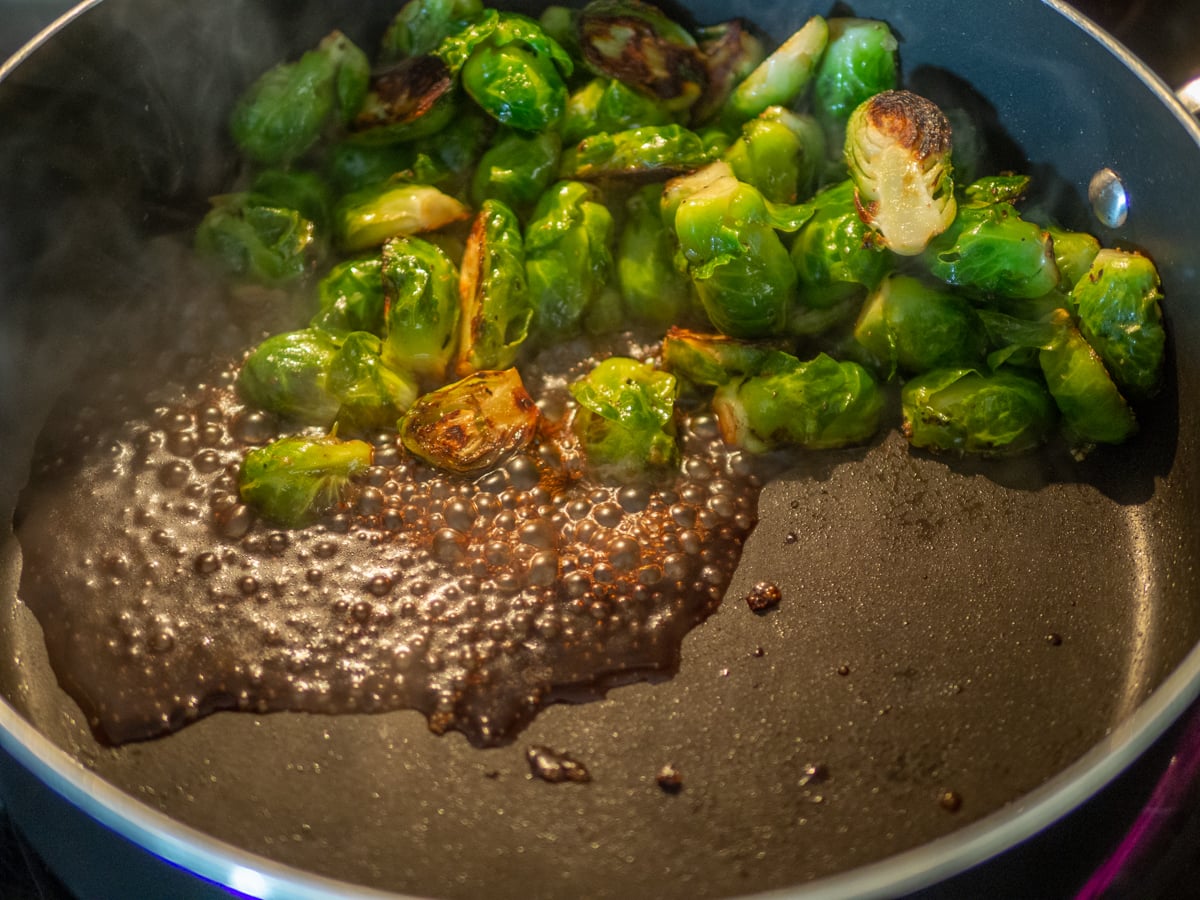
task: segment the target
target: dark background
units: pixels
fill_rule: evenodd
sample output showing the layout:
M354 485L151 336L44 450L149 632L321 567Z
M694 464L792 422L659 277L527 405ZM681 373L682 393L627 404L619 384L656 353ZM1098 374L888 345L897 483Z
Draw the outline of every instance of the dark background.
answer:
M1200 897L1200 783L1178 777L1178 766L1150 801L1159 829L1149 849L1130 860L1123 875L1103 897L1154 900ZM1150 66L1169 86L1177 88L1200 75L1200 10L1194 0L1137 0L1127 3L1075 0L1075 6L1103 27ZM1135 811L1151 793L1155 779L1191 750L1185 740L1197 737L1200 710L1195 710L1148 755L1140 771L1124 777L1108 793L1115 796L1096 802L1060 829L1088 828L1089 814L1099 823L1115 810ZM70 900L69 896L13 830L0 807L0 898L7 900ZM62 0L0 0L0 61L17 51L22 44L73 4ZM1000 880L1017 884L1037 884L1036 866L1054 863L1035 851L1014 854Z

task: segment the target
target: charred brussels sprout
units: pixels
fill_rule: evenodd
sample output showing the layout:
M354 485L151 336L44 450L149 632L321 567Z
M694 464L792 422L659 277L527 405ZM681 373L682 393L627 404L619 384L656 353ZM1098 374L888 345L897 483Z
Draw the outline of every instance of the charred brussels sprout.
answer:
M903 421L902 429L912 446L937 451L998 457L1016 455L1034 449L1046 440L1056 420L1054 404L1042 383L1033 378L1003 370L988 375L971 369L943 369L926 373L905 383L901 398Z
M698 134L678 125L644 127L610 134L602 133L589 136L563 154L559 175L563 178L588 181L605 180L622 180L632 182L664 180L696 169L710 161L710 152Z
M356 133L354 139L360 143L389 145L434 135L450 124L458 108L452 74L442 58L430 55L404 59L376 72L370 81L370 88L363 105L353 124Z
M382 341L377 336L364 332L352 332L344 337L340 348L330 361L326 382L327 390L339 400L336 424L360 432L393 426L399 416L412 405L418 394L417 382L409 375L391 368L382 360Z
M940 368L961 368L983 364L987 343L982 323L968 302L958 295L932 289L913 277L895 275L885 279L871 295L860 314L854 332L856 338L876 359L881 370L890 374L897 370L907 373L917 373Z
M528 335L533 312L527 287L524 264L524 248L517 218L511 209L499 201L489 200L484 203L473 224L462 262L459 287L462 305L455 370L460 377L481 369L502 369L511 366Z
M369 71L368 58L345 35L335 31L297 61L278 65L261 76L239 100L231 116L230 129L238 148L254 161L267 165L286 164L298 158L314 145L330 122L339 119L347 121L356 114L366 94Z
M572 145L593 134L624 131L639 127L672 124L674 116L654 100L636 91L616 79L595 78L570 94L560 129L563 143Z
M899 44L887 24L877 20L849 18L833 18L828 21L830 39L816 71L813 93L814 103L818 116L831 123L845 124L855 108L876 94L896 88L898 80L896 52Z
M1009 202L962 205L950 228L930 244L924 258L931 273L946 283L986 297L1037 298L1058 286L1059 274L1050 237L1039 225L1022 219Z
M257 194L242 193L216 197L212 199L213 206L198 226L194 240L197 253L214 261L230 274L267 285L283 284L301 278L313 269L321 253L314 223L297 210L271 205Z
M679 180L664 193L664 214L669 216L672 203L678 201L672 221L689 274L710 321L719 331L733 336L750 338L775 335L783 330L790 316L797 276L786 249L775 230L780 223L759 191L738 181L727 168L715 165Z
M877 432L882 406L882 395L872 376L858 363L837 361L823 353L806 362L784 353L773 353L755 375L729 381L717 388L712 403L725 442L759 454L791 445L809 449L829 449L864 443Z
M846 181L822 191L813 199L814 215L796 234L790 253L798 278L798 296L801 306L818 309L830 309L848 299L860 298L877 285L892 265L893 256L886 252L876 232L862 221L855 206L853 181Z
M955 219L956 208L950 162L951 138L949 123L942 111L929 100L907 91L885 91L858 105L848 120L844 156L854 183L861 217L880 233L890 250L905 257L920 254L934 237L946 230Z
M552 186L537 203L525 235L527 281L534 310L534 328L542 341L575 335L580 331L585 313L601 297L612 274L613 218L596 189L581 182L565 181Z
M1132 436L1137 430L1136 418L1110 376L1101 359L1075 326L1066 310L1058 310L1050 320L1056 331L1053 341L1039 352L1039 360L1048 388L1063 416L1064 430L1071 441L1078 446L1098 443L1119 444Z
M330 365L338 350L338 344L331 336L317 329L305 329L272 336L263 341L249 356L240 370L237 382L238 391L246 402L284 418L302 423L327 427L334 423L341 401L328 389L327 376Z
M771 106L791 106L807 87L828 42L829 30L826 20L819 16L814 16L761 63L733 90L726 105L724 119L732 123L745 121L759 115Z
M1086 275L1077 283L1072 293L1081 332L1103 360L1116 383L1136 397L1152 395L1160 384L1164 357L1165 337L1159 300L1161 296L1157 270L1149 259L1137 253L1107 249L1099 251Z
M458 293L459 274L453 263L437 245L418 238L404 237L393 239L384 245L382 256L382 278L386 307L383 357L393 368L414 373L419 377L439 381L444 378L454 353L460 307Z
M767 200L776 203L794 203L811 195L825 157L825 142L823 132L814 119L775 106L743 125L741 136L725 151L724 156L738 179L757 188Z
M380 60L385 63L409 57L419 56L432 53L445 39L468 25L482 14L483 6L480 0L410 0L402 6L385 31L380 48Z
M630 195L626 203L625 223L618 241L616 272L625 311L635 321L662 328L692 317L693 305L690 283L674 264L674 235L664 224L660 213L661 185L648 185Z
M691 121L697 125L707 124L719 115L734 87L751 74L765 60L766 52L762 42L746 21L734 19L716 25L700 28L696 35L707 73L707 88L700 99L691 109Z
M461 474L469 474L491 468L528 443L536 433L540 414L536 405L526 390L516 369L511 368L503 371L481 371L420 397L399 422L400 440L410 452L434 466Z
M239 487L242 500L256 509L263 517L286 527L303 527L333 509L344 499L351 478L372 465L373 453L371 445L362 441L342 441L332 437L288 437L248 452L240 471Z
M317 286L319 309L309 325L336 335L356 331L363 331L381 335L384 327L384 299L382 279L382 260L378 254L346 260L333 267Z
M669 371L700 387L717 387L742 376L756 374L772 363L781 352L780 348L769 343L748 341L717 334L703 334L672 326L663 340L663 365Z
M517 132L509 132L498 139L483 155L475 171L471 188L472 198L477 205L490 198L499 200L515 210L528 211L557 176L561 152L561 139L556 131L548 131L538 134L528 135Z
M351 252L381 245L390 238L436 230L469 217L469 210L455 198L431 186L415 184L384 185L348 194L339 204L335 215L340 246Z
M653 5L635 0L594 0L582 9L578 21L581 54L588 66L599 74L616 79L658 102L663 109L674 112L687 110L699 99L707 84L707 71L695 40L689 32Z
M583 378L571 384L570 390L579 405L571 425L583 447L589 462L603 477L624 481L638 480L674 466L678 460L678 449L675 438L674 405L678 390L676 378L647 364L625 357L612 357L602 362Z

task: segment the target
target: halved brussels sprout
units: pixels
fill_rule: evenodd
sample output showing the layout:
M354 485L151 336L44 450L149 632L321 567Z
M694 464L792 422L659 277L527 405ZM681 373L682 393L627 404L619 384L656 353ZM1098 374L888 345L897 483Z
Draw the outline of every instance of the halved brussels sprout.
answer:
M664 337L662 348L663 365L669 371L700 387L717 387L742 376L756 374L774 362L780 362L774 357L782 351L782 344L777 342L747 341L719 334L704 334L672 326Z
M618 132L640 127L672 124L677 116L653 100L616 79L599 77L591 80L570 95L559 130L564 144L570 146L593 134Z
M950 164L951 136L949 121L939 108L929 100L909 91L895 90L879 93L858 106L851 115L846 127L845 159L856 188L856 199L863 219L880 233L890 250L900 255L911 256L921 253L934 237L947 229L954 220L957 207Z
M740 136L723 154L738 179L757 188L767 200L776 203L793 203L811 196L825 159L825 142L823 130L812 117L798 114L775 105L743 125Z
M700 99L690 110L691 122L695 125L707 124L719 115L735 86L749 76L765 59L766 51L760 39L745 20L733 19L728 21L698 29L696 36L707 72L707 87Z
M383 355L388 364L399 370L413 373L421 378L442 381L454 355L460 306L458 291L459 275L457 268L441 248L430 242L415 237L399 237L386 242L382 255L382 277L385 299L386 318Z
M629 182L661 181L697 169L711 160L709 149L697 133L677 125L643 127L614 133L600 133L589 136L564 152L558 174L563 178L587 181L618 180Z
M239 475L239 489L242 500L257 510L266 518L286 527L298 528L311 523L343 502L351 477L372 465L374 451L369 443L357 440L343 441L333 437L297 437L284 438L249 452L244 459Z
M648 364L624 357L612 357L600 363L584 377L569 386L579 406L572 420L572 429L581 442L590 464L604 477L624 481L639 480L676 465L679 455L675 437L674 408L678 387L675 377Z
M930 371L906 382L901 395L903 421L902 430L912 446L936 451L997 457L1021 454L1039 446L1047 439L1056 421L1054 402L1043 384L1037 379L1005 370L989 373L959 368Z
M807 87L828 42L829 30L826 20L820 16L813 16L760 64L733 90L725 107L724 120L731 124L748 120L760 114L772 106L789 107L797 100Z
M537 406L526 390L516 368L500 371L480 371L422 396L399 421L399 430L402 443L410 452L434 466L461 474L469 474L490 469L530 442L536 433L540 416Z
M338 342L330 335L317 329L310 328L271 336L258 345L243 364L237 379L238 392L247 403L285 418L306 424L328 427L333 423L341 402L328 388L327 377L330 365L339 348Z
M458 200L434 187L416 184L384 185L352 193L343 199L336 212L339 242L342 247L351 252L381 245L390 238L437 230L449 224L469 218L470 211Z
M330 361L326 381L327 390L340 401L336 419L337 425L361 432L393 426L398 417L412 405L420 392L413 376L390 367L382 358L382 340L374 334L358 331L345 335L337 352Z

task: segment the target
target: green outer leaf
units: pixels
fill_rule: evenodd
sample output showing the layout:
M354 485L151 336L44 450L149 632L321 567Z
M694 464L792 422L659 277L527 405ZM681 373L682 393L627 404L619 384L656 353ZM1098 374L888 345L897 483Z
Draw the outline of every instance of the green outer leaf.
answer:
M401 237L388 241L383 248L382 276L386 302L386 326L384 338L383 358L393 368L438 381L444 378L454 354L460 308L458 289L459 273L451 260L436 244L418 238Z
M1049 234L1036 224L1022 220L1010 203L997 203L977 207L965 206L961 208L950 228L931 242L923 257L933 275L948 284L968 289L983 295L1013 298L1034 298L1046 294L1059 284L1059 275Z
M239 489L242 500L257 509L264 517L287 527L297 528L309 524L336 506L343 498L351 477L371 465L373 457L372 445L362 441L342 441L332 437L288 437L249 452L244 459L239 476Z
M813 86L813 105L819 115L835 122L845 123L855 108L874 94L895 88L898 82L896 53L899 43L884 21L850 18L832 18L828 20L829 32L828 44L816 70Z
M365 331L381 336L384 329L384 298L382 278L382 260L379 254L349 258L333 267L318 284L317 289L319 309L310 322L310 327L318 328L333 334L341 334L357 331Z
M328 334L312 328L275 335L264 340L245 361L238 375L237 388L247 403L280 416L303 423L328 427L334 420L341 402L328 390L326 379L330 364L338 349L338 343Z
M825 190L812 199L815 214L796 234L790 253L798 278L799 302L804 306L821 309L835 306L850 297L861 296L877 285L893 264L894 258L875 237L875 232L862 221L855 206L853 182L847 180Z

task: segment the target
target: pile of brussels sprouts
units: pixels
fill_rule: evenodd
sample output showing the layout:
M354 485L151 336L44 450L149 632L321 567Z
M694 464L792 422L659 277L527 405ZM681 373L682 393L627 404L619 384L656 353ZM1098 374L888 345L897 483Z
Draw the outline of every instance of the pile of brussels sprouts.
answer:
M830 448L868 441L879 429L885 382L901 384L902 430L916 448L997 456L1023 452L1059 433L1077 454L1130 437L1137 425L1129 404L1152 396L1160 382L1164 347L1158 276L1151 262L1017 209L1030 179L1013 174L982 175L969 121L954 109L959 150L946 111L898 86L897 40L883 21L815 16L775 50L742 19L691 29L639 0L596 0L579 9L551 6L537 19L480 6L480 0L408 0L385 33L373 59L340 32L260 76L231 112L231 134L245 160L244 190L218 197L196 233L196 248L242 280L316 294L315 313L306 328L270 337L248 356L237 383L244 400L295 425L296 435L249 453L242 474L242 494L276 522L301 525L335 505L349 476L371 463L371 445L346 438L394 428L409 451L437 466L468 475L499 461L538 433L538 413L518 369L531 353L573 338L644 328L662 337L662 353L650 362L610 357L570 387L577 406L570 425L599 477L636 481L678 465L674 407L681 396L710 400L726 440L755 453L783 447Z

